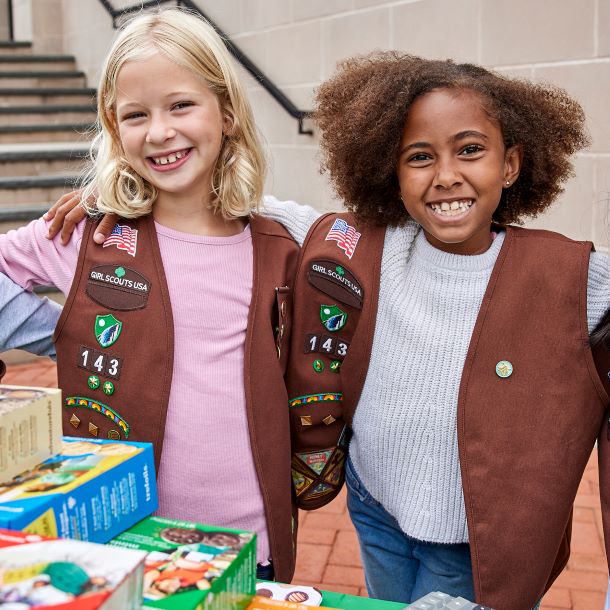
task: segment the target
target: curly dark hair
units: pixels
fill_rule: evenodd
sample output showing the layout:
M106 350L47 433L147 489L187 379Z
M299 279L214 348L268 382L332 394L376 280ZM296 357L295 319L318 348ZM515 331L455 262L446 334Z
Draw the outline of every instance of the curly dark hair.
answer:
M557 87L504 76L475 65L426 59L396 52L377 52L343 61L335 75L321 85L316 96L315 117L321 130L322 170L329 172L332 184L348 209L365 221L381 224L399 225L409 218L400 197L396 169L403 129L410 106L417 97L439 88L468 89L481 95L489 115L499 123L506 147L522 145L523 161L519 178L510 188L504 190L493 220L501 224L520 222L524 216L534 217L552 203L563 190L563 183L574 174L570 156L589 144L583 108L563 90Z

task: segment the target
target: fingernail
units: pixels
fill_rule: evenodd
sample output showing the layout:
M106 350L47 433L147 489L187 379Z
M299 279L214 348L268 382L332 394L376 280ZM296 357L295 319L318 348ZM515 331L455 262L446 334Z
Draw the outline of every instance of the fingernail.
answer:
M99 244L103 244L105 239L105 238L104 234L100 233L95 233L93 238L95 243Z

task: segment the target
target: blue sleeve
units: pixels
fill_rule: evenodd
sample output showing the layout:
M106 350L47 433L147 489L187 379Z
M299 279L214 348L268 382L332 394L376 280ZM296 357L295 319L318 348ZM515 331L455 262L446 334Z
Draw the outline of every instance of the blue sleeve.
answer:
M55 357L55 349L52 340L52 335L61 311L60 306L46 298L39 298L35 295L25 291L6 276L0 273L0 352L15 348L25 350L35 354Z

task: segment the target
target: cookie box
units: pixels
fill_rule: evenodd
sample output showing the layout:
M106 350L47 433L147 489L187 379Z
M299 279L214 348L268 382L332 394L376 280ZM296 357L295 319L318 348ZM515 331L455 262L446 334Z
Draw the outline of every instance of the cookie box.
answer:
M311 606L295 602L275 599L257 595L252 600L246 610L309 610ZM331 608L323 607L327 610L337 610Z
M65 610L139 610L142 597L142 578L145 553L126 549L118 549L82 541L43 538L37 535L0 529L0 606L7 610L24 610L41 607Z
M10 480L14 477L59 452L61 445L62 428L61 419L61 390L54 389L0 385L0 481Z
M137 524L111 541L111 545L147 551L148 555L145 561L143 594L144 600L143 609L160 608L168 610L239 610L247 607L255 591L256 561L256 537L254 533L156 517L150 517Z
M279 601L287 601L307 606L320 606L322 602L322 595L319 590L311 586L287 584L276 582L260 581L256 583L256 596Z
M49 537L71 538L101 543L105 543L122 531L153 512L157 507L157 498L152 444L143 443L64 437L60 453L23 472L11 480L0 483L0 528L20 530Z

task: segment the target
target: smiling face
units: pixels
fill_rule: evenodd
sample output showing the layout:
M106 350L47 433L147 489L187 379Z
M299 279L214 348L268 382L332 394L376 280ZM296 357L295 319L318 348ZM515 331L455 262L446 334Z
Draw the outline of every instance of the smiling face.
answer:
M228 128L228 120L223 116L218 99L203 80L187 69L173 62L157 51L147 59L127 61L117 75L115 115L120 141L125 156L132 169L158 189L157 205L176 204L182 201L209 203L214 168L221 149L224 128Z
M483 99L478 94L468 90L438 89L420 96L411 104L404 127L397 170L401 197L410 216L421 225L429 242L438 249L457 254L477 254L485 251L491 243L490 229L492 217L500 201L502 189L511 186L519 174L521 155L518 147L505 148L500 126L486 112Z

